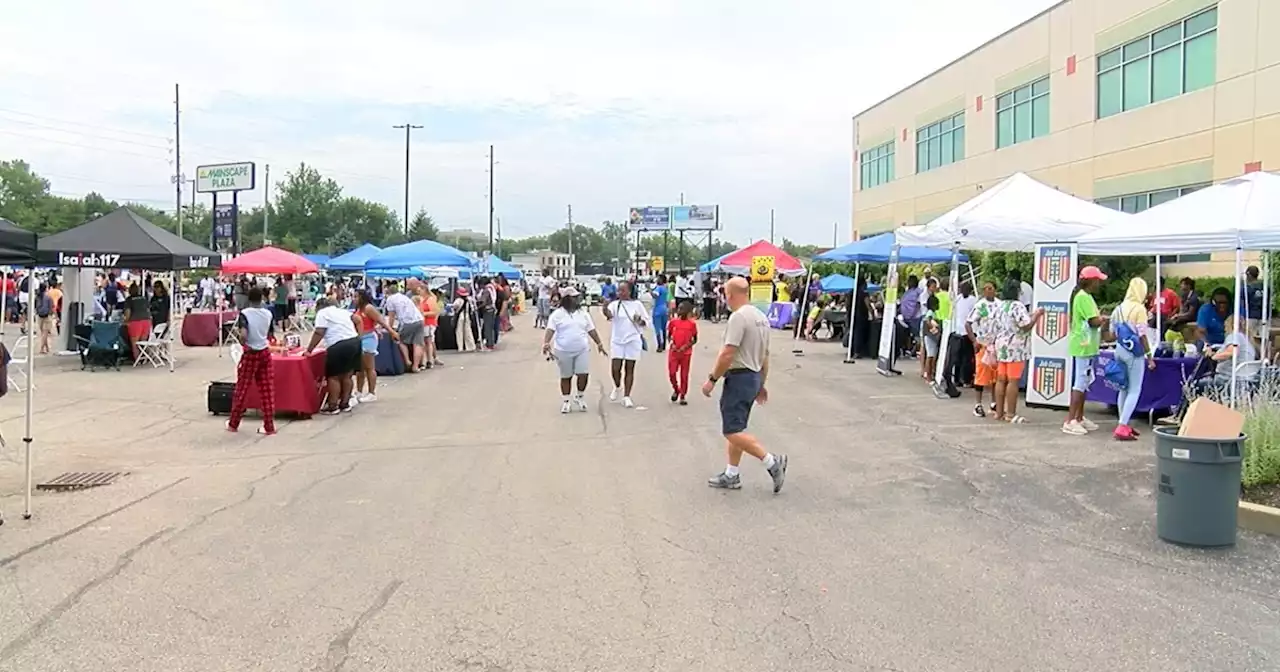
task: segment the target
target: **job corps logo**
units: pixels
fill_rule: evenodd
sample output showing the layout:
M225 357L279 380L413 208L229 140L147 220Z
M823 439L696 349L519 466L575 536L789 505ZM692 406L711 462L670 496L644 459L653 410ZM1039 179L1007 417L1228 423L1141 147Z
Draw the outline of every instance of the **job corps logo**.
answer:
M1037 266L1037 275L1039 280L1051 289L1055 289L1072 280L1071 271L1072 250L1070 246L1042 246L1040 250L1040 256Z
M1043 341L1049 344L1054 344L1066 337L1068 330L1068 304L1064 302L1041 302L1037 305L1045 311L1044 315L1036 327L1036 333Z
M1066 360L1062 358L1048 357L1035 357L1032 362L1032 372L1031 383L1034 390L1045 400L1050 400L1064 393L1066 389L1068 373Z

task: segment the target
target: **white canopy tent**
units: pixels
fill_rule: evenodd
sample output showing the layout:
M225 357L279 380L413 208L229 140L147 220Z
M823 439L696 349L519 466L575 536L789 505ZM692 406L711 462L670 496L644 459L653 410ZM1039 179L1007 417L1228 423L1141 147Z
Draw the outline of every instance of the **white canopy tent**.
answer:
M1211 251L1280 249L1280 176L1269 173L1257 172L1230 179L1128 217L1123 225L1103 228L1080 237L1078 243L1081 254L1108 255L1155 255L1200 254Z
M1126 222L1130 215L1080 199L1037 181L1023 173L1017 173L925 225L902 227L894 231L899 246L959 248L969 250L1014 252L1033 251L1035 244L1058 241L1074 241L1089 233Z

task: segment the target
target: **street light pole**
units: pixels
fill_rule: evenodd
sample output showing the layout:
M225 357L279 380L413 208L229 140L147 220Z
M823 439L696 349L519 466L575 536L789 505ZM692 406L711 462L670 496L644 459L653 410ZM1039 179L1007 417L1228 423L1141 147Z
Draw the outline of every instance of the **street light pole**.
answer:
M410 139L412 130L424 128L420 125L416 125L406 122L405 124L392 126L395 129L405 129L405 182L404 205L404 234L407 239L409 233L409 227L410 215L409 211L410 193Z
M490 144L489 151L489 248L489 253L492 255L494 251L494 215L495 211L494 202L494 146Z

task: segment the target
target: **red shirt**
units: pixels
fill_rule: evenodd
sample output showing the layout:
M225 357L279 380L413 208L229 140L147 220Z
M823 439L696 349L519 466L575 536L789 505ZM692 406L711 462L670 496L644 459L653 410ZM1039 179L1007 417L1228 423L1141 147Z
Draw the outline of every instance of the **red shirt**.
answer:
M678 318L670 321L668 325L668 332L671 350L684 350L688 348L692 345L697 336L697 323L691 319L687 319Z
M1177 314L1180 310L1181 306L1181 302L1176 292L1167 286L1162 289L1160 296L1160 312L1163 317L1167 319ZM1148 301L1148 311L1155 312L1155 301Z

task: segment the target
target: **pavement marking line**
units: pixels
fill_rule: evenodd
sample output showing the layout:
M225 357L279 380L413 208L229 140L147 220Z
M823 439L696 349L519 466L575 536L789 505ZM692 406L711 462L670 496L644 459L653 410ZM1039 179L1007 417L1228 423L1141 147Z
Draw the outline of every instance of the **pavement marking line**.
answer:
M186 481L190 477L183 477L145 495L91 519L62 533L56 535L7 557L0 559L0 569L32 553L69 537L117 513L149 499Z

